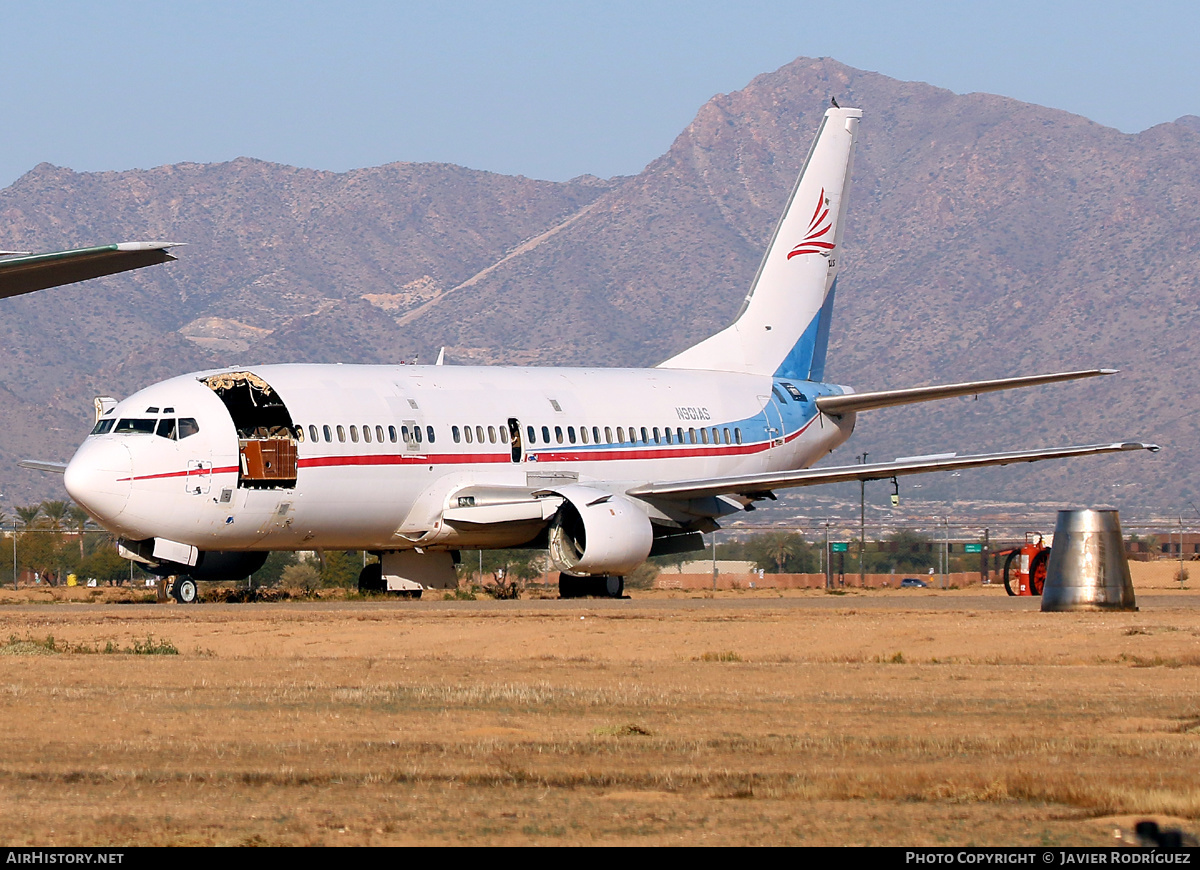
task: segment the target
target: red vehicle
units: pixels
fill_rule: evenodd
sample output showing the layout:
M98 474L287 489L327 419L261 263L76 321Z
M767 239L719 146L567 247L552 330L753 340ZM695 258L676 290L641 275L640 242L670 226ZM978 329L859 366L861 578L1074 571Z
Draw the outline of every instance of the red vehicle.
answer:
M1040 596L1043 592L1051 548L1045 544L1043 536L1035 533L1027 533L1025 546L997 553L998 556L1007 555L1004 566L1004 585L1009 596Z

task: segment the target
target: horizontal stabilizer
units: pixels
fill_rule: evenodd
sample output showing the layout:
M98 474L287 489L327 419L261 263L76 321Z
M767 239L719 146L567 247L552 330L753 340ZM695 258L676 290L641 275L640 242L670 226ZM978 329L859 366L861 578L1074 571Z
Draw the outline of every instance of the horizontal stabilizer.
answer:
M37 460L21 460L16 464L23 468L40 471L63 474L68 464L64 462Z
M167 250L180 244L170 242L132 242L0 259L0 299L26 294L48 288L167 262L176 259Z
M918 457L890 462L752 474L732 477L648 484L628 490L627 495L645 498L689 499L721 495L737 495L750 498L761 497L775 489L852 481L878 480L937 471L947 471L1138 450L1159 451L1158 445L1140 442L1120 442L1108 444L1077 446L957 457L944 455Z
M816 399L817 408L828 415L838 415L881 408L1025 387L1035 386L1063 381L1115 374L1119 370L1111 369L1087 370L962 383L956 384L859 393L820 397Z

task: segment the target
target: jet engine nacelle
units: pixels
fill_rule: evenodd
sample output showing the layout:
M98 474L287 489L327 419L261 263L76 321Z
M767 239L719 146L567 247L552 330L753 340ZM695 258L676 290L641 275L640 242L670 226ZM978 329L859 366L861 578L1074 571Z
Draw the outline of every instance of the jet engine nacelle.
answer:
M554 489L555 493L565 499L549 527L549 556L555 568L573 575L625 575L647 559L653 542L653 530L647 514L630 498L585 486L572 485Z
M230 581L243 579L257 571L263 566L269 553L264 551L255 552L237 551L200 551L188 546L158 539L135 541L123 539L119 542L119 551L123 557L139 562L145 570L160 576L185 575L199 581Z

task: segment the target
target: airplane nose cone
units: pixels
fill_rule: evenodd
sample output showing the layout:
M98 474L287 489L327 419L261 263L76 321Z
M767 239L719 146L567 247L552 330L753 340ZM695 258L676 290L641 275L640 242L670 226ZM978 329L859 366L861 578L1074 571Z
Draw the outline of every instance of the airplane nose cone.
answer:
M64 485L73 500L99 520L114 520L126 509L132 488L132 457L126 446L117 439L90 439L81 446L69 463L64 473Z

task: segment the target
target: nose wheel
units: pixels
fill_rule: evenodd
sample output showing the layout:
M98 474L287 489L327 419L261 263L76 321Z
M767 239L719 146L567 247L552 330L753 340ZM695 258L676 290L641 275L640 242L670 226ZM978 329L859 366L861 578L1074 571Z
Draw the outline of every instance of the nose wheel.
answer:
M177 577L172 585L170 594L179 604L191 604L198 602L198 587L196 581L189 577Z

